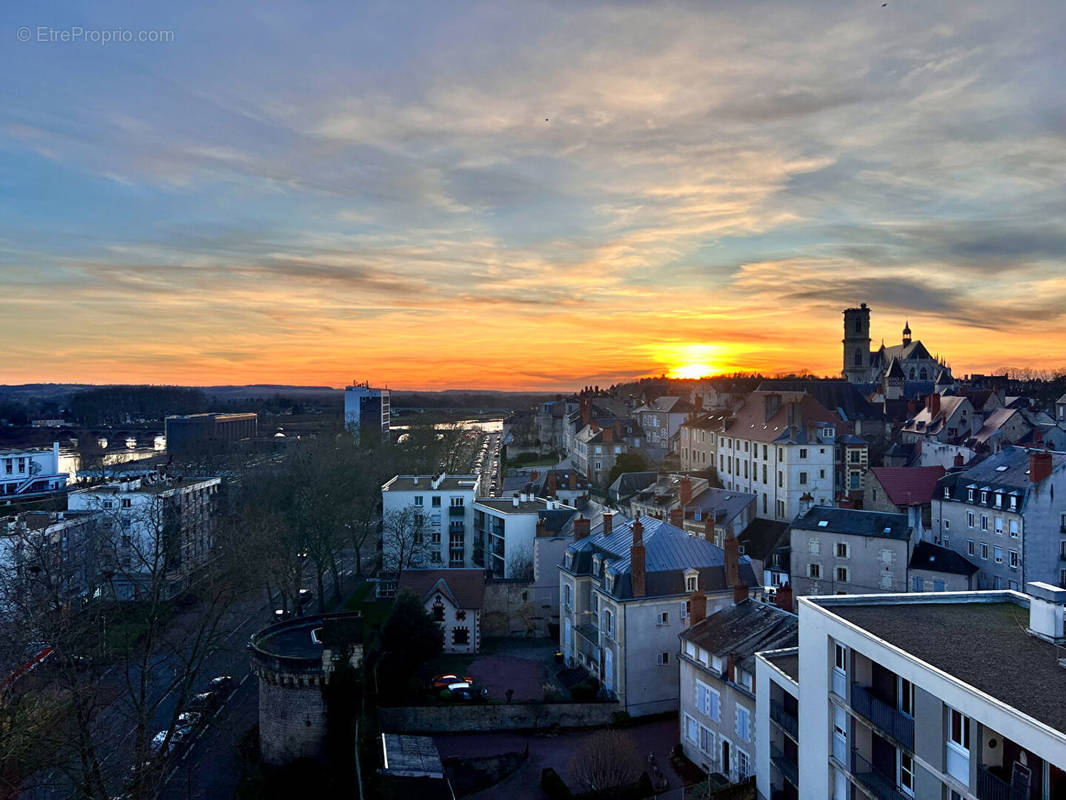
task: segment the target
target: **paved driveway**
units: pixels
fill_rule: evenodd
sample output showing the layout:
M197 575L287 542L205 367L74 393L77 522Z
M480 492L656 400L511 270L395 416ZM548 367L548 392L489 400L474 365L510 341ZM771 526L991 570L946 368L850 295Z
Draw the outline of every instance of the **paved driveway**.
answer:
M552 767L569 783L571 779L569 762L575 749L596 731L576 731L550 735L535 735L506 732L438 735L434 738L442 758L487 756L510 752L523 752L528 744L530 757L518 770L499 784L470 796L479 800L504 797L508 800L544 800L545 796L540 787L540 775L543 768ZM671 796L679 798L682 782L670 766L669 753L678 740L678 725L676 717L633 726L624 730L633 738L639 753L645 758L653 752L669 783Z

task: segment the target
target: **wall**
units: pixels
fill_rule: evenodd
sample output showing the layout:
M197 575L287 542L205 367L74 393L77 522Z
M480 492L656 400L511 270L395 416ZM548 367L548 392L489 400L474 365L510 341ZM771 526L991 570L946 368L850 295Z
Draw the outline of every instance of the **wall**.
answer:
M502 704L439 706L411 706L380 709L380 724L384 731L417 733L542 729L556 725L560 727L598 727L608 725L621 707L616 701L602 703Z
M486 583L480 622L482 637L505 636L525 636L542 637L548 635L547 625L550 620L550 611L537 606L534 583L502 580L494 580Z
M908 570L911 548L910 541L815 531L793 528L791 534L791 564L790 575L795 594L800 595L845 593L860 594L909 591ZM815 580L807 577L809 563L820 563L822 578ZM837 558L835 546L839 541L849 544L848 558ZM849 581L837 582L835 569L839 566L849 568ZM811 555L810 540L819 541L819 554ZM892 587L883 585L882 579L887 572L892 576ZM883 561L882 550L891 552L891 562Z
M319 758L323 756L326 727L326 709L320 686L316 684L298 686L272 683L259 679L259 692L260 753L263 761L268 764L279 765L301 758Z

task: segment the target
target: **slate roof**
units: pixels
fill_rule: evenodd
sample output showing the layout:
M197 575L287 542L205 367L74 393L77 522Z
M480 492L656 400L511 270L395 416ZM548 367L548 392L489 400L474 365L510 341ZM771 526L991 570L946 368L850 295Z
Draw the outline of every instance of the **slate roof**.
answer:
M956 551L925 541L919 541L914 548L909 566L910 569L917 569L969 576L977 572L980 568L973 564Z
M906 515L891 513L838 508L826 506L814 506L804 514L796 518L791 528L817 532L825 532L879 538L904 540L909 539L911 532Z
M642 515L640 521L643 527L642 539L645 549L646 597L687 594L684 584L684 570L696 568L700 576L700 585L705 591L728 590L725 575L725 557L723 549L701 537L694 536L662 520ZM576 574L592 574L594 558L597 554L608 560L607 573L616 577L613 595L621 599L632 598L630 549L633 541L632 527L635 520L620 520L615 518L611 535L603 535L602 521L589 536L568 546L567 553L571 561L570 571ZM739 556L740 581L750 586L761 586L752 569L750 556Z
M877 467L870 469L874 476L884 489L890 501L897 506L923 505L931 502L938 481L947 471L940 465L927 467Z
M621 473L611 485L608 490L609 495L614 499L619 500L627 499L637 492L655 482L658 477L658 473L654 471L646 471L642 472L633 472Z
M482 608L485 582L485 571L481 569L408 569L401 573L396 592L409 591L424 600L430 593L439 590L453 601L459 609L478 609Z
M789 545L789 523L756 517L737 538L744 548L745 553L751 557L765 562L777 547Z
M943 499L968 502L968 488L972 487L978 491L984 489L989 490L989 505L995 491L1000 490L1005 493L1014 492L1019 497L1018 508L1023 511L1033 484L1029 478L1029 453L1024 447L1009 446L966 469L948 473L937 483L937 497L943 497L943 488L950 489L950 497ZM1066 468L1066 453L1052 453L1052 472ZM975 493L975 502L980 495Z
M795 392L805 392L811 395L826 409L834 411L844 420L884 420L885 415L877 406L869 402L856 385L844 380L821 381L783 380L771 380L761 382L758 391Z
M828 611L859 626L931 666L1059 731L1066 731L1066 670L1057 664L1060 654L1055 646L1028 634L1029 611L1019 603L1006 601L995 603L984 602L872 603L865 605L825 605Z
M973 438L979 444L984 444L1001 429L1004 425L1008 423L1013 416L1020 413L1017 409L1002 407L997 409L987 416L982 427Z
M721 609L680 634L681 638L723 658L732 655L735 661L748 671L754 673L754 653L764 650L776 650L798 646L798 616L771 605L759 602L749 598L738 604Z
M914 340L909 344L903 344L888 346L882 345L879 350L871 352L871 366L884 366L894 359L901 361L925 360L932 360L932 356L925 347L920 340Z
M935 435L941 432L955 413L967 402L967 398L958 396L943 396L940 400L940 408L935 416L930 412L928 405L917 413L904 427L904 431L926 435ZM969 435L969 429L958 433Z
M802 392L773 392L757 391L749 394L742 406L725 428L724 432L730 436L768 443L775 442L800 443L817 442L817 437L809 437L808 431L812 423L823 422L835 426L842 421L839 415L827 409L812 396ZM765 415L766 397L776 394L781 396L781 405L768 421ZM793 403L798 404L802 423L798 426L788 426L788 406Z

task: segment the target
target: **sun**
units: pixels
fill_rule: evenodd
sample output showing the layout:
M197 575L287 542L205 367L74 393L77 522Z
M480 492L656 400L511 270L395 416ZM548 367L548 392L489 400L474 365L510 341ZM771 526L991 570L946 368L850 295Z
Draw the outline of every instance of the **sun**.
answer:
M679 379L697 379L707 377L713 375L715 371L711 365L707 364L687 364L685 365L672 368L668 373L670 378Z

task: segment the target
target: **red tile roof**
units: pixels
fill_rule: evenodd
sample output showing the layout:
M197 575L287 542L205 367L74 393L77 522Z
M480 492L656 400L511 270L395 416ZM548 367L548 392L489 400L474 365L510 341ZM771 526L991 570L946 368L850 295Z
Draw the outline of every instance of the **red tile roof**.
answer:
M929 467L874 467L871 471L884 489L890 501L897 506L921 505L931 502L937 481L947 472L943 466L931 466Z
M442 582L441 590L443 594L452 596L459 608L466 609L478 609L482 608L485 582L485 571L480 569L409 569L401 573L397 592L410 591L423 600L432 591L438 588L438 582Z

